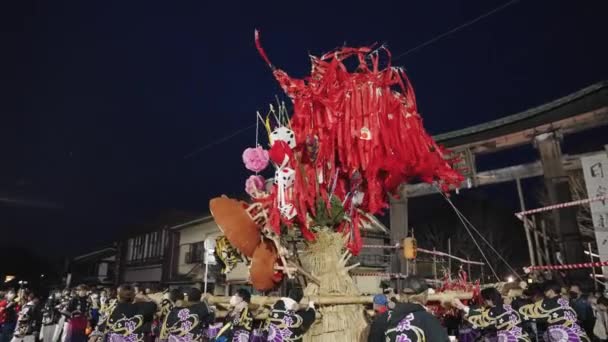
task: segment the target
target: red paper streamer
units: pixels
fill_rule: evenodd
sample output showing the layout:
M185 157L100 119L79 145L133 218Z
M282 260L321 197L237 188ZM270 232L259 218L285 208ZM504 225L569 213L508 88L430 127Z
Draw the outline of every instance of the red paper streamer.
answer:
M444 155L444 150L425 132L416 104L414 91L404 71L390 65L390 53L385 47L372 52L371 48L340 48L319 58L311 57L312 69L310 76L303 79L292 78L284 71L273 67L261 45L256 31L256 47L266 63L273 68L274 76L293 103L293 115L291 119L291 128L295 133L300 164L291 160L290 165L298 174L293 190L297 196L298 222L305 224L307 213L314 217L316 198L328 199L333 175L338 174L335 196L343 200L347 194L342 189L350 189L351 177L357 171L363 180L356 190L366 194L359 209L376 215L388 206L387 192L396 195L401 184L414 181L437 182L445 192L451 185L458 186L464 178L451 165ZM354 229L349 247L355 254L361 247L358 217L354 217L348 229ZM306 145L313 137L318 137L318 149L315 156L308 156ZM358 65L354 71L349 71L344 62L347 58L356 58ZM387 68L380 68L379 50L386 52ZM323 175L323 179L316 185L318 175Z

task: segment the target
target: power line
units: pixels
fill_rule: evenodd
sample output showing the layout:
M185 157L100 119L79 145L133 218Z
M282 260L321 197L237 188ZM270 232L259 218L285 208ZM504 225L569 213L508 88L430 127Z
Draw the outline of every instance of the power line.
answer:
M393 60L397 60L413 52L417 51L446 37L462 29L474 24L479 21L499 12L512 5L513 5L521 0L512 0L504 4L495 8L490 11L483 14L478 17L439 35L408 50L394 58Z
M487 12L459 26L452 29L429 40L408 50L394 58L393 60L397 60L411 53L419 50L443 38L475 23L492 15L499 12L512 5L513 5L521 0L512 0ZM230 134L203 146L184 156L184 159L189 159L197 154L206 150L211 147L224 142L256 126L255 124L254 124L238 130Z
M256 124L253 124L246 127L240 129L230 134L213 141L191 152L184 156L184 159L188 159L214 146L222 143L229 140L234 137L235 137L252 128L256 127Z
M450 205L453 209L469 233L470 234L469 228L473 230L486 244L511 271L521 280L523 280L519 274L492 245L479 231L459 209L455 205L448 196L435 185L435 188L440 194ZM479 248L476 241L474 239L475 245ZM481 253L483 257L483 251L480 249ZM472 239L473 238L471 234Z
M435 185L435 186L440 193L453 209L456 214L474 243L478 249L481 255L496 278L498 282L500 282L500 278L497 274L494 268L478 243L467 225L464 220L464 216L462 214L450 199Z

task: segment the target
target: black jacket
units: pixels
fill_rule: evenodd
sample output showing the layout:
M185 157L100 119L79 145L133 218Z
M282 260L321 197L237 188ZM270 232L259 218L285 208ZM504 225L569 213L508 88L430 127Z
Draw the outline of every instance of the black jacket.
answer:
M88 317L90 316L90 302L87 297L76 296L76 297L70 299L67 305L66 309L68 314L71 318L83 316Z
M395 342L406 337L413 342L448 342L449 338L446 329L440 324L439 320L425 310L423 306L417 304L407 303L398 303L395 308L384 313L376 317L373 322L370 331L368 342Z
M272 310L266 323L266 327L264 332L268 341L274 341L280 339L283 341L300 342L303 340L303 336L314 322L316 317L316 311L312 308L308 308L304 310L295 311L289 308L294 308L295 301L289 298L282 298L273 305Z
M239 312L235 311L234 309L228 313L224 321L224 325L215 338L215 341L219 342L236 341L248 341L252 332L253 320L252 314L249 311L248 306Z
M45 304L41 311L42 313L42 325L52 325L57 324L61 315L60 314L59 309L60 301L54 297L50 297Z
M99 333L106 334L109 340L123 339L141 341L146 338L149 331L146 331L146 325L151 322L156 311L156 304L153 302L140 302L136 303L117 303L106 321L99 323Z
M41 316L39 307L32 302L28 302L20 311L18 321L14 333L15 336L21 337L29 335L35 335L39 331L40 325L40 316Z
M183 307L173 307L164 320L160 336L161 340L167 339L170 336L185 338L191 341L198 341L202 339L204 331L213 320L213 316L209 309L205 303L197 303L192 305Z

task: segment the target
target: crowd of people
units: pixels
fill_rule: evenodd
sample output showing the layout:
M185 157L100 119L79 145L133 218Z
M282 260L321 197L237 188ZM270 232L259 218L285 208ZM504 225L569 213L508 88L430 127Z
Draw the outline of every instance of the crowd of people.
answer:
M315 321L317 314L313 301L302 307L303 290L296 287L273 305L268 316L261 319L252 315L250 291L241 288L230 298L229 311L223 314L208 304L203 293L197 287L167 290L160 297L151 295L137 284L110 288L93 289L83 285L70 290L52 291L45 301L41 301L33 292L25 289L0 292L0 342L61 342L84 341L96 342L201 341L302 341L305 333ZM400 291L389 290L373 297L374 316L371 321L368 342L434 341L441 342L453 340L458 336L459 341L501 341L525 342L608 341L608 299L600 293L585 294L578 284L566 288L554 281L530 285L523 289L517 285L503 287L500 291L492 286L481 291L482 302L466 305L456 298L449 304L458 311L461 319L456 327L430 313L427 307L428 294L431 289L424 279L414 276L406 278Z
M46 301L41 301L33 292L26 289L6 291L0 294L0 342L78 342L82 341L99 342L105 341L118 342L187 341L301 341L304 333L315 320L316 312L312 302L305 308L298 307L304 293L301 288L293 288L287 297L282 298L274 304L268 318L254 327L254 318L250 310L251 293L245 289L240 289L230 299L229 310L224 317L217 317L215 308L209 305L200 289L192 287L165 291L160 299L136 285L122 285L115 290L110 288L94 289L81 285L71 290L52 291Z
M601 293L584 294L580 285L576 284L566 287L553 280L540 284L531 284L524 289L518 284L508 284L499 291L496 287L484 288L481 292L481 302L471 305L465 305L458 299L453 299L450 305L460 311L459 319L454 327L448 320L432 316L426 308L429 287L423 279L411 275L405 280L403 292L399 300L389 294L385 296L375 296L374 301L374 308L378 313L373 321L368 341L448 341L452 338L467 342L472 341L547 342L608 341L608 298Z

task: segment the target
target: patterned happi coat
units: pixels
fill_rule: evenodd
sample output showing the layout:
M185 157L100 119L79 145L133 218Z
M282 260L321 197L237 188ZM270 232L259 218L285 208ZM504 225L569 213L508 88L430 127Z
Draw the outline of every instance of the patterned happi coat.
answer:
M368 338L368 342L448 342L449 338L446 329L440 324L439 320L430 313L421 305L413 303L397 303L395 308L375 317L370 328L370 332Z
M99 331L106 336L106 341L111 342L144 342L147 336L144 327L147 323L151 322L156 311L156 304L152 302L140 302L136 303L117 303L107 319L99 324Z
M582 328L577 323L577 318L576 313L570 305L568 300L560 297L547 298L532 304L522 306L519 310L520 313L525 320L529 319L546 322L549 326L545 335L545 341L554 342L587 342L591 341Z
M165 318L162 326L160 340L167 340L170 342L185 342L202 341L204 336L205 330L211 322L213 316L205 303L194 303L196 304L186 306L174 307Z
M39 314L36 305L31 301L24 305L18 315L18 319L14 333L15 336L20 337L36 334L39 327Z
M240 312L230 311L227 316L224 325L214 340L220 342L248 342L251 335L253 322L253 318L248 308L243 308Z
M164 322L168 315L174 307L175 303L167 298L163 298L158 308L155 319L153 320L152 327L152 335L155 337L161 337L161 329Z
M52 295L47 301L42 309L42 325L51 325L55 324L59 321L60 315L60 311L59 313L58 307L60 303L58 299L55 299Z
M287 301L295 302L288 298L283 298L274 305L266 323L266 327L264 330L266 341L279 342L289 341L290 342L302 342L303 336L315 320L316 311L311 308L295 311L285 307L292 307L286 304Z
M117 305L117 298L112 298L105 301L101 303L101 306L99 314L99 319L98 323L94 329L91 336L98 336L102 337L105 336L108 320L112 314Z
M504 304L487 309L471 309L465 318L475 329L495 328L497 332L498 341L503 342L530 342L531 340L527 334L523 329L523 321L520 314L509 305Z

